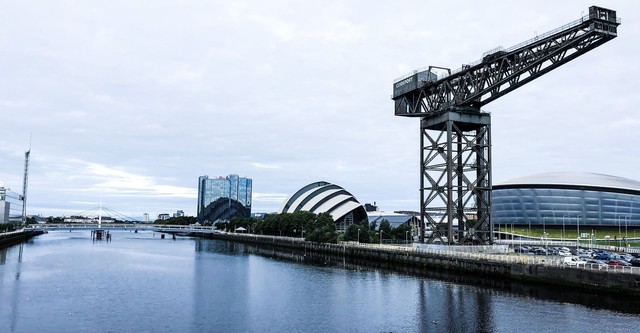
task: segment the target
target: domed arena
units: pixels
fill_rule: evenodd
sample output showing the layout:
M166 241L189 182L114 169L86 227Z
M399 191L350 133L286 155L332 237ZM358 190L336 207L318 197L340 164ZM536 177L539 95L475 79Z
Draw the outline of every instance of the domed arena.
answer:
M553 227L561 226L635 228L640 227L640 182L633 180L604 174L586 173L560 172L562 173L543 173L504 181L493 185L492 196L492 219L494 225L503 224L530 225Z
M338 230L344 231L349 225L360 222L367 219L367 215L364 208L353 195L340 186L324 181L317 181L303 187L291 195L284 203L279 213L291 213L301 211L308 211L315 214L328 213L332 216Z

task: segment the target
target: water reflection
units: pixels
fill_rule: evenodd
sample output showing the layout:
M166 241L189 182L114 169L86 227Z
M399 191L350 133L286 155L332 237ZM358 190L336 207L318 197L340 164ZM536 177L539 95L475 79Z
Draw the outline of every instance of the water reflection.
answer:
M13 263L15 268L15 274L13 280L14 287L10 289L10 295L5 296L3 293L1 297L7 297L11 306L9 313L10 323L10 330L11 332L15 331L17 321L17 317L19 312L18 307L18 297L19 288L18 288L22 271L22 263L24 247L24 243L7 248L0 249L0 265L10 266L13 264L7 261L8 255L11 251L18 251L17 260ZM3 285L5 278L4 274L5 270L0 268L0 291L4 290Z
M605 295L586 294L582 291L536 287L499 280L398 267L313 253L205 239L179 238L175 241L149 233L116 233L112 242L91 242L89 233L49 233L38 238L35 246L25 244L21 256L19 246L0 251L0 308L5 316L0 316L0 332L78 331L225 332L446 332L454 331L509 332L534 329L539 332L590 331L627 332L636 330L640 316L624 314L632 307L638 308L637 301L630 303L616 296L618 303L626 303L627 307L618 307ZM596 308L620 309L620 312L592 310Z
M531 298L583 305L595 309L605 309L632 314L640 314L640 299L633 297L619 294L601 293L574 288L550 285L530 284L499 278L489 278L473 275L430 270L422 268L395 265L383 262L349 258L320 253L249 244L245 244L222 241L198 240L197 249L232 255L240 253L245 255L254 254L266 257L317 266L330 266L349 270L366 271L375 270L397 272L430 279L449 282L494 290L506 291ZM478 318L477 327L485 327L490 331L493 314L491 307L487 306L489 297L486 292L482 292L472 299L460 299L454 288L449 288L446 293L439 296L447 301L438 305L452 310L446 322L455 322L454 318L474 308L477 313L473 318ZM464 329L464 327L452 327L451 329ZM470 302L475 305L467 307ZM420 304L421 309L425 304Z
M247 269L247 258L242 256L228 256L222 260L217 257L206 256L209 253L218 255L243 253L246 249L240 244L228 242L217 242L198 239L194 239L195 247L193 302L194 311L191 329L195 332L232 331L243 332L249 331L246 320L233 320L233 318L249 318L249 307L247 296L251 277L251 271ZM226 326L230 321L234 323L231 328Z

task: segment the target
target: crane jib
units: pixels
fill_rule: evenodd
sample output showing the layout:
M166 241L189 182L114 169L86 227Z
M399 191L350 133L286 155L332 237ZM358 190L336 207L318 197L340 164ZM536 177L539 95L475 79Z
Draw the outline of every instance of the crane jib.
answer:
M472 105L482 106L512 91L616 37L617 29L621 22L614 10L591 6L588 15L541 35L506 49L497 48L483 54L482 59L451 72L438 75L429 71L416 71L394 82L393 95L395 114L399 116L419 116L429 113L438 112L449 108Z

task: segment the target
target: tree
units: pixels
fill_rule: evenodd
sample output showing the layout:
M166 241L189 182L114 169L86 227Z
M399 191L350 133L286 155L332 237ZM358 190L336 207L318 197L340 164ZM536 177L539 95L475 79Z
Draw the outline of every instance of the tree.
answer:
M29 217L30 216L26 217L26 224L28 225L33 224L37 224L37 222L35 216L31 216Z
M168 219L164 220L159 219L154 221L154 224L173 225L187 225L194 224L198 221L196 217L188 216L182 216L180 217L172 217Z
M226 227L227 227L229 231L231 231L235 232L236 229L241 227L247 230L247 232L253 231L255 233L253 226L256 221L252 218L240 217L235 217L231 219L231 220Z
M369 226L369 230L374 231L377 229L377 223L374 221L370 223Z
M317 217L313 224L313 229L307 233L306 241L307 240L319 243L337 243L337 234L334 222L332 216L328 213L322 213L317 215Z
M361 243L370 243L370 233L369 229L367 225L357 224L353 224L348 227L345 233L344 240L347 241L358 241Z
M391 233L392 233L392 238L398 240L403 240L403 241L407 239L411 233L411 227L408 223L404 223L393 229Z
M383 219L380 224L380 226L379 231L382 233L381 238L384 239L391 239L392 237L392 231L391 226L388 220L384 219Z

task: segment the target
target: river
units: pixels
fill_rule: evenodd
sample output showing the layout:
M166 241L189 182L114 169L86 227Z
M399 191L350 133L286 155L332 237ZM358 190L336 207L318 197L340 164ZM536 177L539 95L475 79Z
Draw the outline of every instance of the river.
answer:
M115 231L111 241L92 241L90 231L55 231L37 237L23 244L0 250L0 332L489 332L636 332L640 326L640 301L624 297L498 281L434 272L400 272L360 265L344 259L213 240L182 237L161 239L159 234L148 231Z

